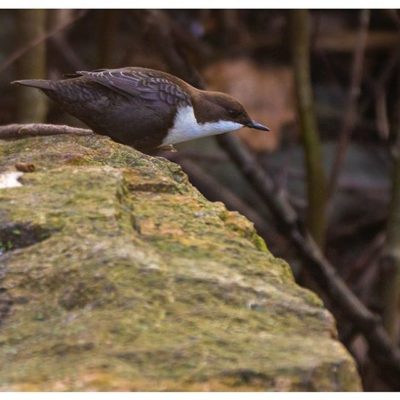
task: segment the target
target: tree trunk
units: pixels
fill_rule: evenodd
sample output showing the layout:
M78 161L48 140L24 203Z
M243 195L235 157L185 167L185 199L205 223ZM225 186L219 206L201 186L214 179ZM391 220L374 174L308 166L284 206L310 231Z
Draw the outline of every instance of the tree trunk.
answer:
M318 243L321 248L324 244L326 225L326 217L325 213L326 205L326 182L322 159L322 153L314 109L314 103L311 82L309 57L310 59L310 22L308 10L291 10L290 15L291 43L292 47L292 59L295 81L295 86L297 101L297 108L300 125L306 163L308 204L307 223L308 228L314 239Z
M20 122L41 122L45 121L47 112L47 101L45 95L38 90L34 89L30 89L19 87L17 97L17 117ZM34 38L44 34L46 21L46 10L36 9L32 10L16 10L16 19L18 47L22 48ZM23 79L46 78L46 48L45 39L43 41L26 52L16 63L16 75L17 79Z
M99 36L100 40L98 42L98 68L111 68L117 66L117 61L116 57L117 51L116 45L118 41L117 36L118 26L120 14L120 10L101 10L99 17Z

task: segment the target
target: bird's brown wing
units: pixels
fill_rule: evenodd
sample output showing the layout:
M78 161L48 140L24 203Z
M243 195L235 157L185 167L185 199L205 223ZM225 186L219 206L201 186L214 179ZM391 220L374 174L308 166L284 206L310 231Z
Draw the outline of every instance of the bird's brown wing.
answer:
M190 96L175 83L171 80L167 74L160 74L150 70L142 69L126 68L124 69L117 69L97 71L78 71L77 74L83 76L125 96L139 97L147 102L157 102L161 101L170 105L181 106L191 105Z

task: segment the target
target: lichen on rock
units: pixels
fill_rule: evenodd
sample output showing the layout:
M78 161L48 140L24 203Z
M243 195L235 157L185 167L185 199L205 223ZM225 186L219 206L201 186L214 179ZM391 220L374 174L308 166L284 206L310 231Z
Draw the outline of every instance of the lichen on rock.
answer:
M278 390L359 390L360 384L353 360L337 339L333 318L314 294L297 286L286 263L273 257L248 220L236 213L230 212L220 203L210 203L193 187L179 167L163 159L150 157L100 136L69 136L65 135L0 142L0 173L15 171L16 163L26 163L35 167L18 179L23 186L0 189L0 364L8 367L0 369L0 390L179 390L269 391Z

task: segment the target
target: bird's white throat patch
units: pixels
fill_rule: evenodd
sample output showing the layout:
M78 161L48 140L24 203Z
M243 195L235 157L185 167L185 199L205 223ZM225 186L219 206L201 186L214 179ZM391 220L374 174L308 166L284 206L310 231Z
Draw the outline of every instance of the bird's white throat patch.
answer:
M223 120L212 122L198 123L195 117L192 105L178 108L174 121L173 127L169 129L167 136L164 139L162 145L170 145L202 137L215 135L233 131L242 128L242 124L231 121Z

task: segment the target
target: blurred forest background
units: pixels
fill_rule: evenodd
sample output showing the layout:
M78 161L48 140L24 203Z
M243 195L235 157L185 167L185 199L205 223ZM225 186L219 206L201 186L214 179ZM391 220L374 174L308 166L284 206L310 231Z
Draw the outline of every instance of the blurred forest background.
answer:
M43 10L0 10L0 124L39 122L84 126L80 122L63 112L38 91L9 85L15 79L38 78L59 79L65 73L82 70L128 66L143 66L170 72L199 87L227 92L240 100L252 117L272 129L268 133L243 129L236 134L198 140L177 146L179 152L162 154L182 166L195 186L209 199L223 201L230 210L237 210L251 219L274 255L284 258L292 266L297 282L317 292L336 317L340 339L356 359L365 390L398 390L400 386L400 129L400 13L394 10Z

